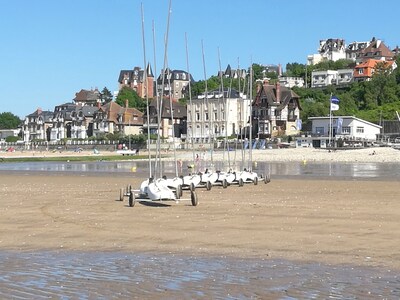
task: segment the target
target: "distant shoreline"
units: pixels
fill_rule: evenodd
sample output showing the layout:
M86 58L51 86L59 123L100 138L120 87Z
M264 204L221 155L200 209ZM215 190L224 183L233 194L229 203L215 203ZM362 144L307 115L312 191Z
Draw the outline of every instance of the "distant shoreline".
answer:
M368 148L330 151L325 149L313 148L294 148L278 149L252 150L252 161L275 162L356 162L393 163L400 163L400 151L389 147L374 147ZM52 152L48 151L18 151L14 152L0 152L0 162L21 161L61 161L65 160L78 161L111 160L109 161L128 160L147 160L148 156L148 151L141 151L140 155L124 156L114 151L108 151L97 153L90 151L75 152L71 151ZM237 161L242 160L242 154L241 150L228 152L224 152L216 149L213 153L213 160L218 161L226 160ZM189 161L193 160L193 152L190 150L176 150L176 159L184 161ZM162 151L163 161L173 161L175 158L173 151L166 152ZM206 160L210 159L211 151L194 151L201 159ZM249 158L248 149L245 154L245 160Z

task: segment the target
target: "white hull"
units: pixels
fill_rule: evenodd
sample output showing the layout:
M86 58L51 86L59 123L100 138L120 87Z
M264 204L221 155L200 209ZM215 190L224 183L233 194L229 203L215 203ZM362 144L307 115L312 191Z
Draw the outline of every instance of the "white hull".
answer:
M201 177L201 183L206 184L204 183L210 182L212 184L216 183L218 179L218 173L212 172L207 172L200 175Z
M177 198L174 192L169 188L165 179L158 179L150 182L148 179L141 183L140 192L141 194L151 200L177 200Z
M195 187L199 185L201 181L201 176L196 174L192 175L183 176L183 186L189 186L193 185Z

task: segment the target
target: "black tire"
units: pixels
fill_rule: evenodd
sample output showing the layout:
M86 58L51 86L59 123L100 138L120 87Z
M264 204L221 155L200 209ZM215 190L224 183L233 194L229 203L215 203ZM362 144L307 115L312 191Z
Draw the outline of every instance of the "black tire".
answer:
M239 178L238 184L240 188L241 187L244 185L244 182L242 178Z
M129 193L132 193L132 185L129 185L129 191L128 189Z
M123 201L124 197L124 190L122 187L120 190L119 200L122 201Z
M207 191L211 190L212 186L211 182L209 181L207 181L206 184L206 189Z
M189 189L192 193L193 192L195 191L195 186L193 182L191 184L190 182Z
M181 198L181 187L182 186L178 185L175 190L176 198L177 200Z
M192 206L197 206L198 204L198 200L197 193L195 191L191 191L191 200Z
M270 182L271 180L269 175L268 175L264 177L264 183L266 184Z
M135 206L136 201L134 193L130 193L129 196L129 206L131 207Z
M176 191L178 195L179 193L179 198L181 198L183 194L182 187L181 185L178 185Z
M228 183L226 179L223 179L222 184L223 188L227 188L228 187Z
M258 177L255 177L253 182L255 186L256 185L258 184Z

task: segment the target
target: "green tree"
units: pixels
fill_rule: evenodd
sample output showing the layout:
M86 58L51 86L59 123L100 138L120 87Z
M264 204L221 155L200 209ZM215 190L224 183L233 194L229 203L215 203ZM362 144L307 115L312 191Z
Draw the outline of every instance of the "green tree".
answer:
M2 112L4 113L0 113L0 129L14 129L16 128L20 125L21 121L19 117L15 115L10 112Z
M286 66L286 70L285 75L291 77L304 77L305 75L306 66L304 64L294 63L288 63Z
M125 105L126 100L128 100L128 106L131 107L135 108L143 112L144 112L146 105L146 101L139 97L137 93L132 89L128 87L122 87L122 88L119 92L115 102L121 106L125 107L126 103Z
M113 97L111 92L106 88L108 87L104 87L102 91L101 92L101 99L104 104L106 104L112 101Z
M396 95L398 91L398 87L396 83L396 79L394 74L389 66L384 62L379 62L375 67L375 71L370 82L368 82L368 89L371 95L371 101L374 106L380 106L386 103L396 102L399 99Z

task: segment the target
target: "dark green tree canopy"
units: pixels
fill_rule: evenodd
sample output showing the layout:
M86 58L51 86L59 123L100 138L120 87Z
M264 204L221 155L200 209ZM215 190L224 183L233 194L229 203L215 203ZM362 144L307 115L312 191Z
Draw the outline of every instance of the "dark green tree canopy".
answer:
M21 121L19 117L15 115L10 112L2 112L4 113L0 113L0 129L16 129L21 123Z
M106 88L108 87L104 87L102 91L101 92L101 99L103 104L106 104L112 101L113 97L112 93Z
M128 87L123 87L119 92L115 102L121 106L125 107L126 100L128 100L128 106L134 108L135 108L143 112L146 106L146 101L139 97L139 95L132 89Z

